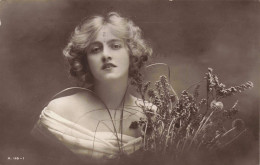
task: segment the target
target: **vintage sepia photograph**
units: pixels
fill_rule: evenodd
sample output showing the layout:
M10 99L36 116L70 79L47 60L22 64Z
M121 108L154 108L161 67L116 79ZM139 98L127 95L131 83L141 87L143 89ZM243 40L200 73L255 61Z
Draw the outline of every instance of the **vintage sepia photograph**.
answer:
M0 165L149 165L259 165L259 135L260 35L260 2L256 0L144 0L0 0Z

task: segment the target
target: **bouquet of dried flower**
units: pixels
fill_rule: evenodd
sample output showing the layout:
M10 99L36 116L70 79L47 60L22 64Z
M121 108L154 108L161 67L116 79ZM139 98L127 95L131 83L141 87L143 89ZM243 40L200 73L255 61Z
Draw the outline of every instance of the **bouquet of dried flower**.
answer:
M238 101L235 102L233 106L224 109L223 102L220 101L225 98L246 90L253 87L253 83L249 81L244 84L227 88L224 84L220 82L217 76L213 73L213 69L209 68L204 80L206 81L206 95L204 99L199 97L200 82L192 86L194 90L193 93L187 92L191 89L191 87L183 91L179 97L169 83L166 76L161 76L159 80L155 83L153 89L150 82L144 82L141 74L137 75L133 80L132 83L136 88L144 103L137 105L142 108L146 118L142 118L137 122L138 126L142 127L143 133L143 141L144 151L148 151L157 155L168 155L173 159L177 159L186 153L202 151L212 151L221 149L232 142L245 132L246 130L243 119L235 119L235 115L239 112L237 107ZM231 129L227 130L223 125L231 120L233 120Z

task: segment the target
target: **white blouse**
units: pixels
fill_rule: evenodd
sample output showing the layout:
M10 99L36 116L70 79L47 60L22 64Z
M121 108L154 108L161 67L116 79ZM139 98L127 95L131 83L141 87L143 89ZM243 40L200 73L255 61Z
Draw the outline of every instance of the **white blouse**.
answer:
M35 125L32 131L32 135L39 139L49 142L49 140L59 142L67 148L86 162L107 162L107 161L118 157L122 153L129 155L140 149L142 145L142 137L137 138L126 135L122 135L122 140L117 140L121 138L121 133L116 134L112 132L94 132L88 129L70 121L64 118L52 111L46 107L43 110L38 121Z

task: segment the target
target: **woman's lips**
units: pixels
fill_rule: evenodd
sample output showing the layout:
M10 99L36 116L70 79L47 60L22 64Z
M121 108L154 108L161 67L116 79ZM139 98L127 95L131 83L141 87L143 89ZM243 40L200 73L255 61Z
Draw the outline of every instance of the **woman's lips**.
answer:
M102 70L104 70L110 68L116 67L117 66L111 63L107 63L102 66Z

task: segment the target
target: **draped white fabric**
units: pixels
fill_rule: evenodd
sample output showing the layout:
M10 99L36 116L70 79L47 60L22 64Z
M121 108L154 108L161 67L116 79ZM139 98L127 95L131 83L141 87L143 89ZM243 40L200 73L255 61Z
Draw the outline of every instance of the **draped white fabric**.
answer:
M47 108L44 108L37 123L34 128L32 132L37 132L41 134L50 138L54 138L60 142L75 154L87 161L97 161L101 162L115 158L122 152L128 155L140 149L142 144L142 137L137 138L126 135L122 135L123 139L118 141L118 137L121 138L121 134L116 134L112 132L94 132L87 129L60 116ZM118 147L119 144L122 147Z

